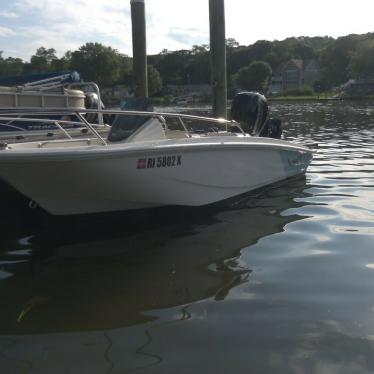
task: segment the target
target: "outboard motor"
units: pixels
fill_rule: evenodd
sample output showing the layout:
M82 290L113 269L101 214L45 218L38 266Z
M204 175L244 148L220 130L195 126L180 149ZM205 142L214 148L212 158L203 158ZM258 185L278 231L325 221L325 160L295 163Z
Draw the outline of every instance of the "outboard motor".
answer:
M241 92L236 95L232 101L231 110L231 118L240 123L244 131L248 133L253 133L257 135L261 130L267 118L268 112L268 107L266 99L264 96L256 92Z
M278 119L267 119L269 110L266 98L258 92L240 92L233 98L231 108L231 118L240 124L245 132L258 136L277 138L280 139L282 131L281 126L281 121Z
M105 109L104 103L100 102L97 94L93 92L88 92L86 93L85 94L85 105L86 109L92 109L96 110L101 109ZM85 117L86 117L87 121L91 123L95 123L97 120L97 114L93 113L87 113Z

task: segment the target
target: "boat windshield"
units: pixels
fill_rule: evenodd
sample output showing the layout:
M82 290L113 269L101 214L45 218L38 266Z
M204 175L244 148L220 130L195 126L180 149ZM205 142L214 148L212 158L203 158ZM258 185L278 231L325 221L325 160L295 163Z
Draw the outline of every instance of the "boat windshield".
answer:
M122 141L126 139L132 134L150 118L149 116L133 115L125 115L117 114L112 123L111 129L108 136L108 140L111 142L117 142ZM132 98L127 100L121 104L121 110L126 111L147 111L152 112L153 110L149 100L144 98Z

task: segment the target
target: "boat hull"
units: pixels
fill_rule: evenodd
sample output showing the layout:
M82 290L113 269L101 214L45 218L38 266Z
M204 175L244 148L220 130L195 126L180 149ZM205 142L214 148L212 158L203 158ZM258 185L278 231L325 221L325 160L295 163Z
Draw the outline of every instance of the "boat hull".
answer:
M61 152L19 153L0 158L0 176L22 193L34 201L48 212L57 215L82 214L148 208L170 205L201 206L223 200L278 181L293 176L304 173L312 158L311 152L305 148L289 145L285 142L269 139L261 142L248 139L236 141L219 139L207 142L204 138L189 143L172 144L166 142L145 147L116 147L110 151L107 146L98 149L94 147L78 152L61 150Z

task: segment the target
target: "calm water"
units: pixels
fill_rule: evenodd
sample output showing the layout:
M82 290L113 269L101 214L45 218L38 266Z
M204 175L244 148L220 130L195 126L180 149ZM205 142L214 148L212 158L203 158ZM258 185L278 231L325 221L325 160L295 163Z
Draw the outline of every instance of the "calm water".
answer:
M82 222L74 218L55 220L43 217L32 218L13 203L4 200L1 213L2 227L0 246L0 369L1 373L252 373L374 373L374 107L369 103L329 103L325 104L272 104L273 114L284 120L286 138L309 145L317 152L306 176L260 190L220 206L197 209L170 209L153 211L146 214L121 214L101 216Z

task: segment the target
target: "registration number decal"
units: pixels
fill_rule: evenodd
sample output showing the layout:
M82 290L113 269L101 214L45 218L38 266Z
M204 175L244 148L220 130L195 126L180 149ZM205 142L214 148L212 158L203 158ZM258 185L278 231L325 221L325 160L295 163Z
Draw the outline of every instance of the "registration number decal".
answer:
M180 155L171 155L167 156L162 156L156 157L142 158L137 160L137 169L143 169L162 168L177 167L182 165L182 156Z

